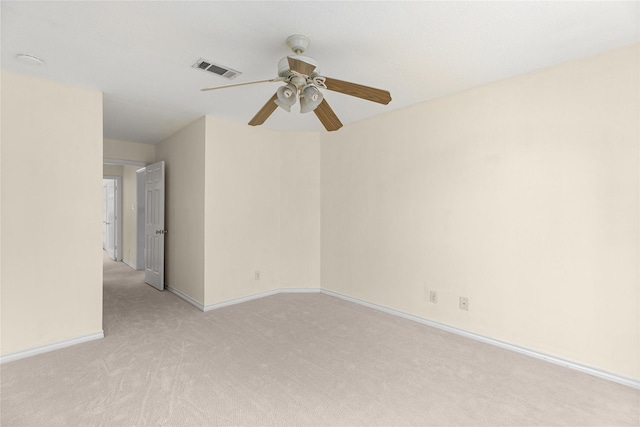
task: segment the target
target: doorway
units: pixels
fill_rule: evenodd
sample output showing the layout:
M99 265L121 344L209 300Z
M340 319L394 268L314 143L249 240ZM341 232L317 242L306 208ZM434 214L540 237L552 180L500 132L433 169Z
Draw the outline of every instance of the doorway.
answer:
M103 176L103 248L111 259L117 261L122 261L122 256L121 252L122 244L122 196L121 192L122 186L122 178L118 176Z
M145 282L161 290L164 289L164 243L166 231L164 221L164 160L149 165L139 162L109 159L104 160L103 192L104 203L103 222L103 247L108 258L125 263L135 270L145 270Z

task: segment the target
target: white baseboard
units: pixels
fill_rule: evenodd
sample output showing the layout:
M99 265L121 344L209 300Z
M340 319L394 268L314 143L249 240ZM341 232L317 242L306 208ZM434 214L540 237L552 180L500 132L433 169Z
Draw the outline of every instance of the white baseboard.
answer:
M273 291L268 291L255 294L235 299L229 300L214 304L205 306L203 311L209 311L229 306L242 303L261 298L273 295L280 293L280 290L271 290Z
M55 343L37 347L1 356L0 357L0 363L5 363L21 359L56 350L82 343L104 338L104 331L100 331L100 332L63 341Z
M281 293L317 293L321 292L319 288L284 288L258 293L243 297L220 302L218 303L205 306L187 295L170 286L167 282L164 287L170 292L183 299L197 308L202 311L205 312L253 300Z
M202 311L205 311L204 306L192 298L178 290L172 287L167 283L165 281L165 289L170 292L174 294L197 308Z
M413 315L383 306L379 305L331 291L322 289L321 293L335 297L393 315L446 331L455 334L486 343L502 348L582 372L601 378L637 389L640 389L640 381L577 362L567 360L523 347L498 340L478 334Z
M131 265L133 264L129 262L131 261L126 260L122 259L124 260L122 262L133 269L133 270L137 270L135 265Z
M233 305L253 300L265 297L282 293L319 293L321 289L317 288L283 288L255 294L235 299L229 300L214 304L205 306L203 311L209 311L232 305Z

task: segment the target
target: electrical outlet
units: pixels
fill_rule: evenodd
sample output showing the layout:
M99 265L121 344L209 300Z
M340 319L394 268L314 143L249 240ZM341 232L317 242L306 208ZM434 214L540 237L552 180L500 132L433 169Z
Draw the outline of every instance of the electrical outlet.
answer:
M433 291L430 291L429 296L429 301L434 304L437 304L438 302L438 296L437 292Z
M256 269L254 279L256 280L260 280L261 278L261 273L258 269L257 271Z
M469 309L469 302L468 298L464 297L459 297L459 308L462 310L468 311Z

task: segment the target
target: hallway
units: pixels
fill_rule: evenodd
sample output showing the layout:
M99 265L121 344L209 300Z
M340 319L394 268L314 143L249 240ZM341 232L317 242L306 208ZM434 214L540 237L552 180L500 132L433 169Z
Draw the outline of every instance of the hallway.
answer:
M145 329L145 323L159 322L162 316L167 313L168 308L176 308L191 311L196 314L201 314L200 311L186 303L169 292L160 292L144 282L144 271L137 271L122 262L116 262L112 260L103 251L103 327L106 338L114 335L125 338L134 329Z

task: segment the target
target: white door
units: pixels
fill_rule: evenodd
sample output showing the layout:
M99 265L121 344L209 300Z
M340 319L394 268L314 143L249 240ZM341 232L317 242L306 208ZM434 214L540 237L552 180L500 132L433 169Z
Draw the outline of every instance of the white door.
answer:
M164 216L164 190L165 186L164 161L162 161L146 166L145 171L145 282L155 287L160 290L164 290L164 242L166 234Z
M111 259L116 259L116 252L115 240L116 236L115 217L115 181L110 179L105 179L103 182L104 204L104 217L103 221L104 229L104 248Z

